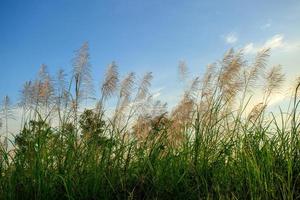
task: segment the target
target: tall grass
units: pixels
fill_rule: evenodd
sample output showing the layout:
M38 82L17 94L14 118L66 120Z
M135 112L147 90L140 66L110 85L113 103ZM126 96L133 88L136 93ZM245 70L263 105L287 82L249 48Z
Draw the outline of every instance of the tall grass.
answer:
M296 199L300 197L300 173L299 98L299 81L293 89L290 105L286 112L281 111L278 115L272 115L266 110L274 92L278 91L284 79L281 68L276 66L266 71L267 59L269 55L269 49L260 50L253 62L246 62L242 52L230 50L225 54L222 60L208 66L203 76L194 78L189 87L185 90L181 101L171 110L166 109L166 104L151 98L150 90L152 74L147 72L139 81L134 73L129 73L123 80L119 79L118 68L115 63L109 65L100 90L100 95L94 109L80 109L82 99L90 96L92 92L87 42L75 55L74 73L68 83L62 70L55 79L51 77L44 67L36 81L27 81L22 91L22 97L19 105L22 110L22 129L11 142L12 148L8 149L3 144L0 155L0 199ZM264 83L261 102L251 107L251 95L258 82ZM116 105L112 112L106 111L106 104L114 95L116 99ZM187 65L181 61L179 68L183 82L187 77Z

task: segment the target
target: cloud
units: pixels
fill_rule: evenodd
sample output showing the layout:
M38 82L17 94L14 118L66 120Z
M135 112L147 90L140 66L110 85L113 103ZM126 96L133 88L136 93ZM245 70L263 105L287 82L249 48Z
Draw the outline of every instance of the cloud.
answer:
M280 34L278 34L274 36L268 40L266 42L263 47L264 48L269 48L273 49L280 48L284 46L284 36Z
M160 97L161 95L161 93L159 92L157 92L153 94L153 99L156 99Z
M272 66L280 64L286 77L286 82L282 85L282 89L277 93L272 95L270 99L269 106L271 110L279 106L286 106L290 99L293 94L291 89L297 76L300 72L299 69L300 63L300 59L299 55L300 51L300 39L288 39L282 34L277 34L273 36L260 43L251 42L246 44L243 48L245 53L251 57L263 48L271 48L271 56L268 63L267 70ZM253 105L260 102L261 100L259 95L257 95L252 99ZM260 92L260 88L256 88L255 93Z
M165 87L159 87L161 88L154 89L152 92L152 98L154 99L158 99L161 95L161 93L164 88Z
M272 25L271 23L267 23L261 26L262 31L263 30L270 28Z
M252 42L245 45L243 49L245 54L252 54L256 53L260 50L264 48L269 48L273 50L276 49L281 49L286 48L284 49L290 48L290 44L284 41L284 35L282 34L277 34L267 40L265 43L261 44L256 44L256 45Z
M255 53L257 50L254 46L254 44L253 43L249 43L246 45L245 46L243 49L244 49L244 53L247 54Z
M228 44L233 44L237 42L238 40L238 38L236 34L234 33L230 33L226 35L225 38L225 42Z

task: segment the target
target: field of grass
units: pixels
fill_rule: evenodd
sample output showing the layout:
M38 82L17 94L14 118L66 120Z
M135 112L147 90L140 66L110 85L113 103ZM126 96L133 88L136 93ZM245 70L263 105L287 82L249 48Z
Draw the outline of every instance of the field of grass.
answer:
M284 77L279 66L267 67L267 60L269 56L269 49L262 49L252 61L246 61L241 51L229 50L220 61L208 66L206 72L192 80L190 86L184 91L181 101L173 108L167 109L165 104L152 98L150 91L152 74L148 73L138 81L134 73L130 73L120 82L116 63L109 65L100 90L100 95L94 108L84 109L85 100L89 101L93 93L88 51L88 45L84 44L76 53L73 63L74 70L69 82L61 70L56 77L51 77L43 65L36 80L25 82L18 108L20 110L22 129L11 142L6 135L0 153L0 199L298 199L300 195L300 168L299 101L298 82L292 87L289 106L275 115L266 111L274 93L278 92L283 81ZM2 117L4 123L12 116L8 96L3 102ZM251 97L259 84L262 88L261 102L251 106ZM182 62L179 66L181 78L186 79L187 66ZM112 98L116 103L114 108L109 110L107 106Z

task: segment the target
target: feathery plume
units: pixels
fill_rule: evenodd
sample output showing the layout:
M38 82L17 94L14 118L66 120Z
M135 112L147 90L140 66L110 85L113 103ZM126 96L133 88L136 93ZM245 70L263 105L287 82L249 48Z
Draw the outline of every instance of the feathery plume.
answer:
M73 71L72 80L74 84L75 99L74 99L73 103L74 121L76 125L77 123L77 114L80 102L83 99L87 100L87 99L93 95L94 91L93 84L92 85L91 66L89 60L90 59L89 52L89 46L87 42L85 42L79 49L75 51L75 56L73 60Z
M264 48L257 53L254 64L253 65L249 70L248 75L248 81L250 85L252 85L256 82L258 78L261 73L265 69L267 61L270 55L270 48Z
M118 73L118 68L115 62L112 62L108 67L107 71L106 72L105 79L102 85L101 90L103 98L105 98L109 97L114 93L117 88L118 80L119 82Z
M8 145L8 121L9 119L13 119L14 118L13 111L11 106L11 102L9 97L7 95L3 98L1 111L0 115L1 114L0 116L5 120L5 133L4 146L7 151Z
M76 109L78 106L79 102L83 97L83 99L87 99L91 97L94 93L93 83L92 80L90 59L89 50L89 45L86 41L79 49L75 51L75 56L73 60L73 74L72 79L74 80L75 94L75 102L77 104Z
M265 104L261 102L261 103L256 104L252 109L248 115L248 117L247 117L250 122L254 123L262 113L265 109L266 108L266 104Z
M13 116L12 104L10 99L9 96L5 95L7 96L4 96L2 103L1 115L9 118L13 118L14 114Z
M56 77L56 81L55 86L56 84L57 93L62 94L66 89L67 83L66 78L66 74L63 69L59 69L61 70L58 70Z
M264 85L264 90L267 96L268 96L275 91L279 90L283 83L285 79L285 77L282 71L282 67L279 65L275 66L274 66L266 73L265 77L266 81L265 87Z
M42 81L48 78L49 77L48 68L47 70L47 65L43 64L40 66L40 67L38 75L38 80Z
M226 53L221 64L222 65L221 72L219 76L219 89L220 87L223 94L223 95L227 100L229 99L233 99L236 95L241 89L243 85L240 74L241 70L245 63L243 60L243 56L242 51L240 51L234 54L233 50L230 50L230 51Z
M31 93L30 93L32 101L31 103L35 108L37 112L37 109L41 109L43 110L45 115L47 114L49 106L53 103L54 97L54 88L52 79L49 73L48 72L46 64L42 64L39 70L39 72L36 79L31 87Z
M31 81L26 81L23 85L23 87L21 91L21 97L20 101L19 106L24 107L22 108L26 109L32 106L33 101L32 96L33 90L33 86Z
M39 75L37 80L39 81L39 100L41 101L42 105L47 107L49 103L51 103L53 96L54 89L53 87L52 80L49 73L48 74L47 66L43 64L40 69Z
M224 55L221 63L224 65L229 65L234 57L235 53L233 49L234 48L231 48L227 51L226 51Z
M191 116L192 111L194 106L194 101L187 96L185 94L182 100L181 100L174 110L171 115L171 117L174 121L175 122L181 125L183 125L189 121Z
M133 72L130 72L121 82L120 91L117 104L115 109L115 113L113 118L114 120L112 121L116 121L116 120L120 121L122 116L125 109L129 104L130 102L130 98L132 91L134 83L135 75Z
M66 80L66 76L67 76L64 70L60 69L57 73L55 82L56 94L56 100L57 106L62 106L63 103L66 106L68 103L70 99L70 92L68 88L67 87L68 82Z
M201 99L202 98L206 96L209 96L212 92L214 85L214 83L213 83L215 76L214 78L216 67L216 65L215 64L211 64L207 66L205 73L202 79L201 95Z
M156 100L152 106L151 113L151 117L153 118L161 115L167 112L167 103L163 103L159 100L157 100L157 102Z
M179 61L178 69L179 73L179 79L182 81L186 80L188 72L188 68L186 62L184 61Z
M199 77L197 77L193 79L189 89L185 92L185 95L192 99L196 100L197 99L197 95L200 88L200 84L201 82Z
M129 97L131 95L132 89L134 83L135 75L132 71L131 73L130 73L122 80L120 88L120 98L123 97Z
M147 95L150 87L151 85L151 81L153 78L152 72L149 72L145 74L142 80L138 89L137 95L137 99L140 100L144 99Z
M65 74L64 70L60 69L57 73L55 81L56 90L55 93L56 93L55 98L55 102L56 108L60 122L62 121L62 117L65 116L67 107L69 106L70 96L70 92L67 88L66 74Z

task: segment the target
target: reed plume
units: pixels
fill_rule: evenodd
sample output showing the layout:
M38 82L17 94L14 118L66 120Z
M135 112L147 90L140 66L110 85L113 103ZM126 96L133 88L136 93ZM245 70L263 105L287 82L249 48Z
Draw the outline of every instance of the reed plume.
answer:
M247 119L249 119L247 120L253 123L255 123L262 114L264 111L267 105L262 102L261 102L257 104L252 108L252 109L248 115Z
M158 100L153 103L150 113L151 111L151 117L154 118L158 116L165 115L167 112L167 103L163 103L159 100Z
M199 95L200 86L201 82L200 77L195 77L192 81L190 86L189 89L185 92L185 96L187 96L189 98L195 100L193 101L197 101L197 98Z
M32 95L33 91L32 82L30 81L26 81L23 85L23 86L21 90L19 106L23 107L25 110L31 107L32 105Z
M125 97L129 97L132 93L132 91L135 79L135 73L132 72L130 73L122 80L120 88L120 92L119 96L120 98Z
M241 70L244 66L245 63L243 59L243 55L241 50L236 53L231 49L225 55L221 63L221 70L218 79L218 85L225 100L231 102L239 91L241 90L243 85L243 81L241 79Z
M178 104L173 110L171 113L170 118L170 123L167 137L169 142L171 146L176 147L180 146L186 138L186 136L184 133L193 122L192 118L195 104L193 100L188 96L184 95L182 99Z
M270 56L270 48L264 48L258 52L256 56L255 61L249 71L248 77L248 81L250 85L254 85L258 78L264 71L265 70L268 59Z
M131 72L122 80L120 86L120 90L118 98L118 101L116 106L114 115L113 120L115 123L119 124L121 120L123 115L126 108L129 104L131 95L132 95L135 78L135 74L132 72Z
M68 112L68 108L70 103L70 88L67 87L68 83L66 79L67 74L63 71L65 70L60 69L56 74L55 85L56 90L55 91L55 104L57 112L58 112L58 116L60 124L62 124L66 117Z
M269 96L273 93L279 90L283 83L285 79L285 77L283 73L282 72L282 67L279 65L275 65L277 66L274 66L266 73L265 78L266 84L265 82L264 90L265 94L265 98L268 99Z
M153 78L152 72L146 72L140 82L139 86L138 86L136 95L132 103L131 102L131 107L129 111L126 124L128 124L130 120L131 119L132 119L134 115L138 116L139 119L142 114L142 116L146 116L148 114L149 106L152 100L152 95L150 95L149 90L151 86L151 81Z
M206 70L203 77L201 83L202 81L201 92L201 100L203 97L210 96L212 94L214 86L214 82L216 74L216 66L215 64L211 64L206 67Z
M137 94L137 98L135 99L139 100L142 100L148 95L150 86L151 86L151 81L153 78L152 72L147 72L143 77L140 84L138 88Z
M193 111L194 103L194 102L189 96L185 95L184 96L182 99L175 108L172 112L171 114L171 118L176 124L182 128L181 126L184 125L190 121L192 112Z
M118 72L118 68L115 62L112 62L108 67L106 72L104 81L101 88L102 96L102 98L106 99L107 98L113 95L114 92L116 91L119 80L118 76L119 76Z
M6 95L3 99L1 107L1 110L0 117L4 119L5 129L5 131L4 146L7 151L8 145L8 136L9 132L8 127L8 120L10 119L14 119L13 109L12 106L10 98Z
M67 86L67 81L66 79L67 75L63 69L59 69L56 75L55 85L56 91L57 96L62 97L66 90L67 91L68 91Z
M188 69L187 65L185 61L179 61L178 68L179 79L182 81L185 81L187 77L188 73Z
M73 70L72 79L71 81L74 85L74 107L74 117L75 123L77 120L77 114L79 105L82 99L86 100L91 97L94 93L93 83L92 80L90 59L89 50L89 46L87 42L84 42L82 46L77 50L75 52L75 56L73 59Z
M40 68L39 74L37 80L39 82L38 87L41 87L39 88L38 89L39 93L38 96L39 96L38 98L41 105L47 109L49 105L50 104L51 104L53 100L54 90L53 82L51 77L49 73L48 74L47 66L43 64Z

